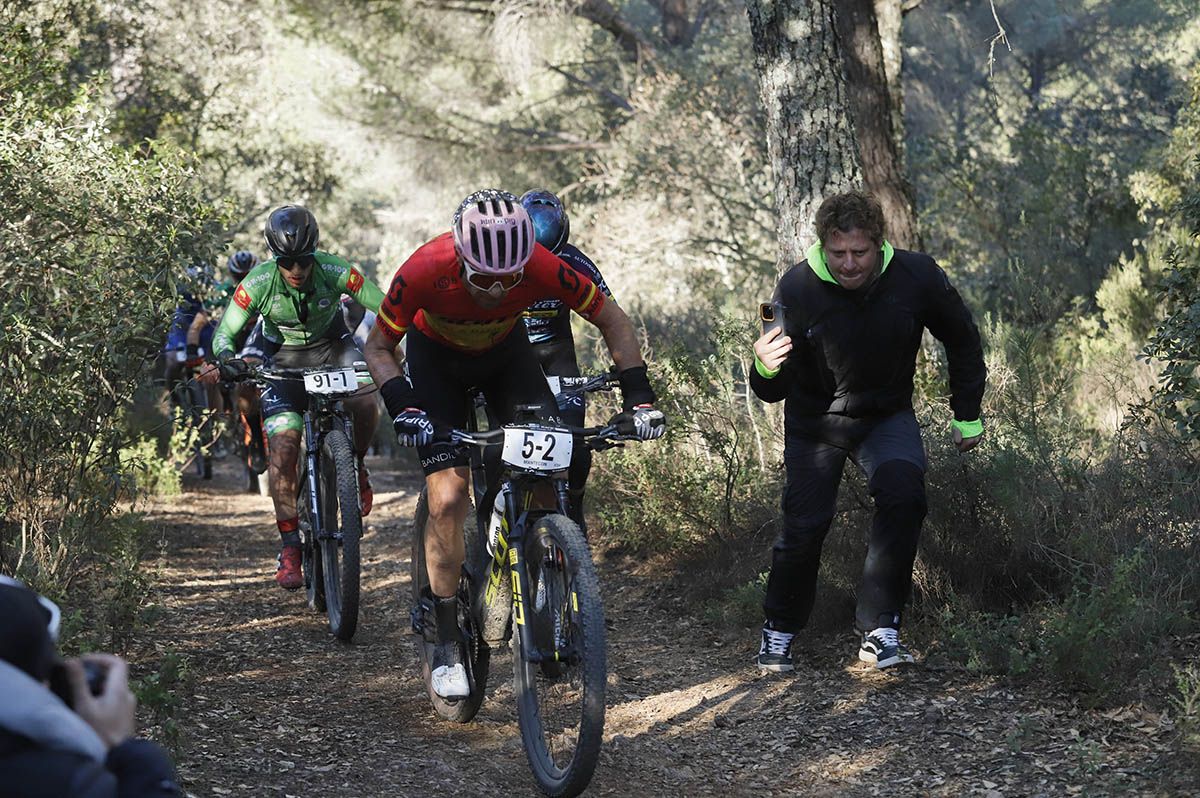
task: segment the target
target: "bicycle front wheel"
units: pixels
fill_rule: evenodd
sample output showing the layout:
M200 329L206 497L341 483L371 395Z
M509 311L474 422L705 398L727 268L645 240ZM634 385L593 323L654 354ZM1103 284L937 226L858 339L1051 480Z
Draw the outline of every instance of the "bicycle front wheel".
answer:
M533 524L523 548L528 573L526 635L515 633L514 682L522 741L534 775L541 789L550 796L575 796L587 787L596 766L601 742L605 710L606 658L605 628L597 578L587 545L577 525L564 515L547 515ZM523 647L528 639L533 650Z
M324 533L317 541L321 556L325 590L326 611L331 632L340 640L349 641L355 633L358 620L360 588L360 544L362 525L357 473L350 443L343 430L333 429L322 438L320 454L319 502L323 521Z

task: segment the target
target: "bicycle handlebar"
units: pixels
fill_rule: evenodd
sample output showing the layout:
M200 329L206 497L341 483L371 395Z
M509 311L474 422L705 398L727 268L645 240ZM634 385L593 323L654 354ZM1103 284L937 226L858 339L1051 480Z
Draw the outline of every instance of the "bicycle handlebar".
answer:
M598 451L622 445L624 441L639 440L638 436L620 433L615 425L608 425L585 427L578 427L567 425L553 425L535 422L536 426L527 426L532 429L541 428L550 428L583 437L585 445ZM481 448L503 442L505 427L476 433L456 428L435 433L435 442L447 442L457 446L475 446ZM525 424L512 424L507 427L528 428Z
M268 368L260 365L254 365L241 358L224 361L227 363L235 360L246 365L246 371L239 373L228 378L223 378L225 382L236 383L252 380L303 381L306 374L315 373L344 368L351 368L342 366L318 366L295 368L272 367ZM363 390L368 386L360 385L354 391L345 392L344 396L356 396L367 395L378 388L373 382L369 385L370 390ZM364 376L371 378L370 372L366 369L353 368L355 374L356 380ZM327 394L335 396L339 394Z

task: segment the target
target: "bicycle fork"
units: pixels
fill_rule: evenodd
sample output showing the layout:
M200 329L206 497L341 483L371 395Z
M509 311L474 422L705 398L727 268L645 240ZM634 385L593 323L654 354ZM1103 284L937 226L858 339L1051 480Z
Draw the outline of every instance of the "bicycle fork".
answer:
M306 469L306 482L309 517L313 543L323 539L328 535L324 527L323 513L320 511L318 482L319 478L319 441L311 418L307 413L304 418L305 429L304 433Z
M549 650L539 647L533 629L528 621L544 611L546 574L546 568L558 569L562 565L557 545L550 541L546 547L546 560L539 564L540 579L538 587L532 584L523 546L527 530L528 512L517 515L515 491L510 491L506 498L506 510L494 557L490 564L483 609L485 619L495 609L496 603L503 598L501 588L506 575L512 585L511 612L514 634L518 635L523 658L530 663L573 661L575 657L563 636L564 628L562 615L566 607L551 607L553 626L551 640L541 642L550 644ZM518 519L511 529L507 529L507 519L514 517ZM570 599L577 609L574 591L570 589ZM565 484L560 492L565 499Z

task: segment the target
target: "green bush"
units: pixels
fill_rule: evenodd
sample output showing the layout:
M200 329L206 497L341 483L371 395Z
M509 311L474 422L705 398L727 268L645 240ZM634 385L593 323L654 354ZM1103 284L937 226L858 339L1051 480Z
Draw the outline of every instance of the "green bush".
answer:
M0 307L0 370L5 374L5 406L0 418L0 571L19 572L52 593L73 583L93 554L106 546L107 518L136 487L131 458L121 453L130 444L123 413L152 364L175 301L174 277L195 262L210 262L221 243L222 215L198 193L187 160L151 141L134 151L123 149L108 135L106 113L92 103L90 85L78 82L80 45L66 4L6 5L0 16L0 102L6 110L0 118L0 284L5 285L5 301Z
M651 375L659 395L658 406L669 416L666 436L658 442L630 446L595 457L591 507L600 517L606 538L640 551L683 553L705 545L729 546L738 538L772 524L777 514L780 487L781 407L764 405L748 389L748 369L752 367L751 338L744 321L727 319L702 338L685 341L673 336L651 337L663 347L651 366Z

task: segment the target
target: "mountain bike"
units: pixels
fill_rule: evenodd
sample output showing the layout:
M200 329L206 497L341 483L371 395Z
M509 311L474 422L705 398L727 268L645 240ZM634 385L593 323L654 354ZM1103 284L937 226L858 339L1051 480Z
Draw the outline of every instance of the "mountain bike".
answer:
M307 601L311 609L327 613L330 631L340 640L349 641L357 629L360 594L360 545L362 525L357 459L352 448L352 421L341 400L360 394L373 382L364 362L355 362L354 368L324 367L289 369L252 366L234 382L250 379L260 382L303 381L309 402L303 415L305 451L300 461L297 501L302 548L302 562Z
M167 357L174 357L179 365L178 376L168 388L172 432L185 431L191 455L187 462L194 468L196 475L206 480L212 479L212 456L210 450L212 434L213 423L210 418L208 397L205 387L194 379L193 369L183 365L184 351L179 350L167 352Z
M422 490L413 519L412 581L414 602L412 619L423 676L435 711L445 719L463 723L475 716L484 698L492 649L511 639L518 722L529 764L542 791L551 796L576 795L588 785L597 763L605 714L606 658L605 628L598 581L588 545L578 526L566 515L569 506L567 470L574 445L584 445L600 451L636 438L611 426L575 428L528 420L538 406L517 406L518 423L480 432L477 412L469 414L468 429L449 431L450 441L472 451L473 508L463 528L466 558L459 586L460 624L471 691L467 698L451 703L433 693L430 676L436 629L423 548L429 506ZM498 443L501 448L501 464L497 483L481 492L482 450ZM565 389L598 390L611 386L615 378L605 375L593 378L562 378ZM547 510L536 505L535 490L550 487L555 505ZM489 531L492 509L499 509L497 526Z

